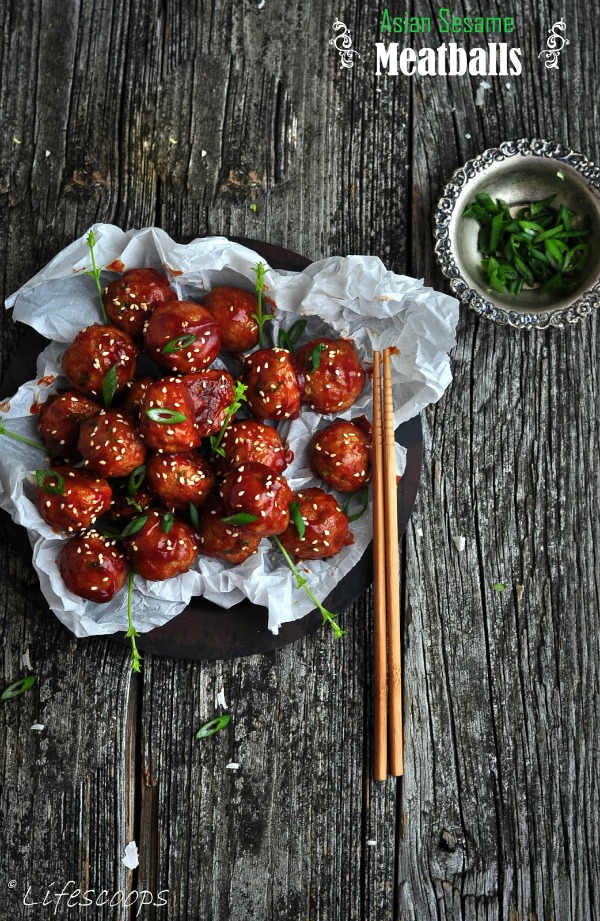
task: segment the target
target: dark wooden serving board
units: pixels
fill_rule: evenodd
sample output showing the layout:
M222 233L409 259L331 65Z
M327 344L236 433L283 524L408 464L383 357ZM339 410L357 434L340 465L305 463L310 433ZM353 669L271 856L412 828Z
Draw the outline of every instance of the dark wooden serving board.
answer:
M315 609L300 620L284 624L276 636L267 629L267 609L245 600L226 610L196 595L185 610L166 624L140 636L137 644L141 650L161 655L194 660L211 660L232 658L275 650L317 630L322 623L322 615ZM422 431L420 418L416 417L398 428L396 438L407 450L407 466L398 490L399 535L404 534L417 493L422 460ZM38 354L48 342L35 331L28 329L1 385L0 396L7 397L14 393L20 385L33 377ZM339 613L349 607L372 583L372 552L370 544L362 559L338 584L325 601L325 607ZM274 268L301 272L311 261L284 248L245 238L231 238L236 242L252 248ZM6 513L2 512L4 522L13 542L24 557L31 560L31 548L24 529L14 524ZM115 640L129 643L122 634L117 634Z

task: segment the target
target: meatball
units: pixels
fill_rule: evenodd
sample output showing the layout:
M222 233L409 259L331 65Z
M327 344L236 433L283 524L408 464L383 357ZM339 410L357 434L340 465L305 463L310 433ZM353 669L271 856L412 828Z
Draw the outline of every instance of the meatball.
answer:
M96 531L92 530L76 536L66 542L59 556L59 566L62 577L68 590L79 597L100 603L105 603L111 600L125 584L129 568L126 556L117 546L115 541L106 539Z
M44 442L53 454L64 459L74 460L78 458L77 445L81 423L93 416L101 410L101 406L88 398L79 395L71 391L67 391L51 397L41 407L38 425L39 432Z
M234 353L247 351L255 347L259 340L259 327L254 317L258 312L258 304L255 296L247 291L236 287L216 287L203 299L202 304L212 315L218 323L221 333L223 349Z
M143 578L154 581L163 581L188 571L193 563L198 552L198 544L194 531L190 525L168 513L162 513L157 510L151 510L142 529L125 543L126 552L133 567Z
M199 435L203 438L219 431L225 419L227 409L234 400L234 380L228 373L214 369L208 369L197 373L186 375L182 378L182 382L188 389L194 406L195 420Z
M145 321L156 306L173 298L173 292L167 283L166 278L150 267L128 270L124 275L110 283L104 290L103 301L110 322L135 338L141 338Z
M353 537L349 530L348 518L339 507L335 498L319 488L308 488L294 494L293 500L298 507L297 512L303 520L305 529L301 537L295 521L291 520L286 530L280 538L285 549L297 559L305 560L329 557L338 553L343 546L353 542Z
M156 307L144 328L144 340L147 353L162 367L185 374L195 372L210 365L217 356L221 345L221 333L217 322L206 308L193 302L172 300Z
M222 505L217 497L213 497L205 504L200 517L198 531L200 554L221 559L233 564L241 563L258 550L261 539L259 535L254 534L243 528L236 527L223 521L226 513Z
M197 506L202 505L214 488L216 480L210 464L195 452L166 455L154 455L149 458L147 466L147 483L164 505L170 508L187 509L191 503Z
M310 448L310 466L314 474L334 489L343 492L353 492L364 486L370 480L371 448L371 427L366 417L354 422L339 420L316 434L313 438Z
M147 387L142 403L140 413L139 431L147 447L156 452L170 454L186 452L198 446L201 439L195 423L195 415L193 403L188 390L180 378L170 377L154 382Z
M89 527L110 508L112 491L107 481L86 471L65 466L55 466L41 477L35 491L35 500L38 510L46 522L54 529L71 533L81 531Z
M302 400L309 403L312 409L321 414L327 414L344 411L354 404L364 388L366 376L353 345L349 340L343 339L334 340L325 338L320 338L311 341L300 348L295 356L295 364L298 375L303 384Z
M128 415L137 420L139 416L140 409L147 387L154 382L154 378L147 376L141 376L127 383L121 395L118 406L119 410L122 414Z
M226 511L226 517L242 516L251 518L238 523L245 529L263 537L280 534L286 529L289 521L289 506L292 496L292 492L286 480L263 464L248 462L232 470L225 476L219 493Z
M242 378L243 382L247 384L246 398L252 414L261 419L281 420L297 416L300 410L300 391L289 351L279 348L259 350L246 357Z
M144 463L146 453L146 449L132 420L115 410L103 410L82 424L78 442L78 449L84 460L84 465L97 474L108 477L120 477L127 476L137 467Z
M109 516L112 521L118 521L124 519L131 519L137 517L141 514L149 509L156 501L154 496L150 490L145 486L141 486L134 494L130 495L125 492L113 494L113 500L109 512Z
M253 420L234 422L229 425L225 432L221 445L225 453L223 465L226 470L236 467L248 461L252 461L265 465L277 473L281 473L293 459L293 452L283 445L276 429L261 422Z
M112 367L116 367L116 392L120 392L135 375L138 348L132 339L125 333L113 326L105 326L96 324L82 330L63 354L62 362L63 370L71 385L80 393L86 396L97 398L103 396L103 385L106 375Z

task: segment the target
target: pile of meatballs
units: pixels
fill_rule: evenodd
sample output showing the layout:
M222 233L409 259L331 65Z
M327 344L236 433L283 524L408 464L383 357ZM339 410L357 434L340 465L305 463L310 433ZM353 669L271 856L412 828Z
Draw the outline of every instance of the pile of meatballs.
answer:
M215 287L201 302L178 300L164 277L151 268L129 270L104 289L103 300L108 323L85 327L63 353L62 368L70 388L52 395L39 409L39 432L52 460L48 471L38 471L35 499L40 515L57 532L68 536L57 562L67 590L82 598L105 604L123 587L132 569L148 580L162 581L188 571L199 553L237 565L256 552L262 538L277 535L288 553L297 561L332 557L353 540L347 517L332 494L321 488L306 488L294 494L282 474L294 456L277 432L277 423L298 417L303 402L325 417L348 410L362 392L367 377L350 340L321 338L303 344L294 354L283 348L259 348L258 304L255 295L235 287ZM369 482L371 429L366 417L353 422L337 420L315 434L308 449L313 474L336 492L353 493ZM241 413L230 414L237 382L231 374L211 366L221 351L239 360L238 380L247 387ZM143 355L152 373L138 374L138 361Z

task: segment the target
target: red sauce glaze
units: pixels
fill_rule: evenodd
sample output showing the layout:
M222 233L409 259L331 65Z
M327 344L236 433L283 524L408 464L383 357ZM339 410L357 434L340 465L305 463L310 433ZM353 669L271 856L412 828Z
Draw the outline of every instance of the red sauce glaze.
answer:
M238 353L250 350L258 344L259 334L258 325L252 314L257 314L258 308L256 297L249 292L239 288L223 286L215 288L203 299L202 304L212 315L219 325L222 338L222 348L227 351Z
M168 454L183 453L199 446L201 439L195 423L195 415L194 406L188 390L183 383L181 378L168 377L154 382L147 387L140 410L139 428L140 434L147 447L155 452ZM148 416L148 410L164 408L184 415L186 420L179 422L156 422Z
M147 487L141 486L136 493L131 496L125 493L113 494L113 500L108 514L112 521L117 521L123 519L128 520L137 517L156 503L155 497Z
M49 387L53 383L55 379L55 375L48 375L40 378L37 382L37 386L42 386Z
M125 547L128 558L135 569L143 578L154 581L162 581L188 571L193 563L198 552L198 544L193 528L181 519L175 518L171 528L167 533L163 530L164 514L157 510L151 510L147 521L141 531L125 542Z
M243 382L248 386L246 397L252 414L261 419L279 420L297 417L300 410L300 392L296 375L289 351L279 348L259 350L246 357L242 377Z
M246 530L226 523L222 520L226 515L225 509L217 497L211 497L202 510L199 521L198 534L200 554L224 560L232 564L242 563L258 549L262 537Z
M40 408L40 417L38 423L38 430L44 442L55 455L67 459L75 459L79 457L77 446L81 424L101 411L101 406L97 403L72 391L67 391L50 397Z
M137 467L144 463L146 450L133 421L116 410L103 410L81 425L78 443L78 449L84 460L84 465L93 472L106 477L126 477Z
M180 379L189 392L194 408L194 417L199 435L203 438L219 431L225 419L227 409L234 399L234 380L228 373L214 369L209 369L193 374L185 375Z
M40 404L36 399L31 405L29 410L30 414L35 415L40 413L41 409L44 404Z
M122 277L111 282L104 291L103 300L108 318L112 323L134 338L139 339L142 335L144 324L156 306L173 298L173 293L164 276L150 268L141 268L128 271Z
M68 590L79 597L100 603L107 603L122 589L126 581L129 568L125 554L118 548L115 541L108 540L95 531L89 531L68 540L61 551L59 558L60 572Z
M314 436L309 449L310 467L314 474L334 489L343 492L353 492L361 488L369 481L371 473L371 444L370 433L366 434L362 427L355 423L338 420ZM369 427L368 419L363 418Z
M366 376L353 345L350 340L342 339L334 340L322 337L311 341L300 348L294 357L294 361L298 375L303 381L302 400L309 403L316 412L326 414L344 411L354 404L364 387ZM311 357L320 344L326 346L320 353L317 370L312 371L313 364Z
M111 507L112 491L107 481L86 471L65 466L54 466L51 470L60 474L64 481L62 494L47 492L47 488L59 488L59 480L55 477L47 477L44 487L36 486L35 493L36 507L46 522L55 529L69 533L74 533L88 528Z
M146 352L162 367L184 374L196 372L210 365L217 356L221 346L221 333L217 322L203 306L190 301L180 301L172 300L156 307L144 328L144 340ZM163 350L168 344L186 336L196 336L195 340L188 345L165 354Z
M130 380L135 377L136 362L139 351L132 339L122 331L113 326L95 324L82 330L71 345L66 349L62 360L63 370L71 385L81 394L94 398L101 397L104 378L112 366L117 365L117 392L121 391Z
M223 480L219 494L227 513L227 517L242 513L255 516L256 520L243 525L244 529L264 537L280 534L286 529L289 519L289 506L292 496L292 492L286 480L263 464L248 462L230 471Z
M141 376L127 383L121 395L118 405L119 410L123 415L128 415L137 420L139 416L141 404L148 385L154 383L155 379L149 376Z
M106 270L115 272L122 273L125 267L124 263L120 259L116 259L106 266Z
M293 499L299 506L299 511L305 523L305 533L300 537L295 523L292 519L280 539L286 550L298 560L320 559L336 555L344 545L354 542L349 530L348 519L338 505L335 497L318 488L308 488L294 494Z
M228 470L250 461L265 465L275 472L280 474L294 458L293 452L283 445L276 429L262 422L251 420L234 422L228 426L221 444L225 452L225 456L222 460L222 466L224 470Z
M153 455L149 457L147 465L147 484L167 508L188 509L190 503L198 507L204 503L216 485L216 479L210 464L195 452L166 455Z

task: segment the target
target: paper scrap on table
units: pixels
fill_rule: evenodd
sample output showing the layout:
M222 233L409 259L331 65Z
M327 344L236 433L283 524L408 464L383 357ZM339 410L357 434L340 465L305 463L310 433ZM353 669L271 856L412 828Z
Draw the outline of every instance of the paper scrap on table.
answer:
M363 365L370 368L373 349L396 348L392 363L396 427L441 397L451 380L448 352L454 344L459 301L414 279L390 272L375 256L335 256L313 264L299 274L268 269L265 281L278 309L272 323L274 344L281 324L287 329L300 314L309 321L302 342L323 335L352 338ZM61 372L61 354L82 328L102 320L94 280L82 273L90 267L85 232L7 300L6 307L14 307L14 318L27 324L52 341L38 358L36 378L19 388L3 418L7 428L37 439L36 420L30 409L67 383ZM193 595L201 595L227 609L245 598L268 608L268 627L276 634L282 623L301 618L315 606L303 591L296 590L294 578L271 543L263 539L259 551L238 567L200 555L189 572L164 582L150 582L136 575L133 612L136 628L143 633L170 620L186 607ZM34 487L29 473L47 464L40 451L5 437L0 454L0 506L27 529L33 549L33 561L45 597L58 618L78 637L127 630L126 590L105 605L86 601L67 591L55 562L66 538L56 534L41 518L34 503ZM175 243L161 228L125 232L113 225L94 224L96 264L109 265L118 260L127 269L147 266L166 272L178 297L198 300L215 285L233 285L254 291L255 267L260 257L252 250L221 237L201 238L189 244ZM339 416L322 416L304 408L299 418L279 425L278 431L294 451L295 459L284 473L293 490L323 484L314 479L308 467L308 446L313 434L337 418L352 419L364 414L371 416L372 386L369 380L357 403ZM359 561L372 539L372 520L368 513L352 525L355 543L341 551L333 561L308 561L299 565L301 572L310 572L311 588L322 600ZM399 473L404 469L405 451L398 448ZM224 357L222 364L235 372L238 363ZM104 285L117 273L103 272Z
M138 849L135 841L132 841L127 844L122 862L128 869L136 869L139 865L139 860Z

